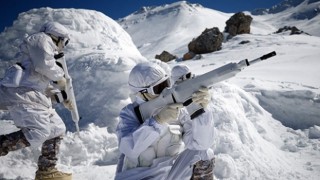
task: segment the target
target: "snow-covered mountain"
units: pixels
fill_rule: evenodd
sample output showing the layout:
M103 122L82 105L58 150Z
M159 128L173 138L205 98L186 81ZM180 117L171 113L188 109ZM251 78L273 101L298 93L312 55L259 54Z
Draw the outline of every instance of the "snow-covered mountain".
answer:
M285 0L281 2L280 3L275 5L270 8L262 8L253 10L252 13L254 15L261 15L269 13L271 14L275 14L285 10L291 8L295 7L302 3L302 2L306 0ZM316 0L310 0L311 2L314 1L318 1Z
M168 64L172 67L180 62L189 65L194 73L198 75L231 62L236 62L246 58L252 60L271 51L276 51L278 55L268 60L248 67L230 80L214 85L211 90L216 132L214 140L216 159L214 174L216 179L236 180L241 179L307 179L316 180L320 175L320 75L319 71L320 41L318 16L308 20L288 19L291 14L308 5L306 0L301 5L273 14L254 16L251 26L251 34L239 35L223 43L221 50L210 54L204 54L202 59L179 62L172 61ZM59 110L68 125L67 137L63 140L58 168L73 172L74 179L84 180L91 179L113 179L118 152L114 127L118 121L117 114L124 105L130 102L128 88L126 83L129 70L138 62L151 60L154 56L166 50L181 57L187 50L187 44L206 28L219 27L220 31L224 30L225 22L233 15L182 1L157 7L145 7L138 11L121 19L118 23L99 12L90 10L41 8L22 13L13 25L0 34L0 42L5 45L0 47L0 71L15 59L20 39L26 35L38 30L45 20L56 20L71 30L72 41L66 52L66 56L75 88L80 114L82 118L80 122L81 130L79 138L72 132L73 126L67 111ZM36 168L36 160L40 150L27 148L0 158L0 179L32 179ZM290 36L286 33L272 34L283 25L294 25L313 36L303 34ZM0 112L0 130L1 135L15 130L9 115ZM242 41L250 41L246 44L241 44Z
M286 0L279 4L274 6L270 9L264 10L265 17L266 17L265 21L272 24L277 28L285 26L295 26L302 30L315 36L320 36L320 32L318 28L320 24L320 0ZM262 13L257 13L253 10L252 14L258 15Z
M185 1L181 1L172 4L168 4L157 7L144 7L140 10L136 12L118 20L119 24L129 33L142 55L148 58L154 58L156 54L160 54L164 50L181 57L188 50L186 45L194 38L201 34L206 28L218 27L220 31L223 31L226 25L225 23L234 13L225 13L204 7L198 4L191 4ZM320 14L311 19L307 19L298 21L293 17L300 16L305 12L313 9L315 12L319 12L320 2L309 3L309 1L306 1L298 6L282 11L275 15L255 16L253 14L253 21L251 27L252 34L269 34L273 33L283 26L295 26L301 30L316 36L320 36L320 32L318 28L320 25ZM292 1L283 1L287 3ZM245 12L246 14L250 14L250 12Z
M254 15L273 14L274 14L290 9L296 9L296 12L293 13L291 17L298 20L311 19L316 16L320 13L319 0L284 0L284 1L268 9L256 9L251 12Z
M164 49L175 54L179 54L179 52L187 52L186 44L201 33L206 28L219 27L220 31L224 29L225 21L232 15L206 8L198 4L191 4L185 1L178 2L157 7L144 7L140 10L117 21L131 36L133 41L144 56L148 58L154 58L156 54L160 54Z

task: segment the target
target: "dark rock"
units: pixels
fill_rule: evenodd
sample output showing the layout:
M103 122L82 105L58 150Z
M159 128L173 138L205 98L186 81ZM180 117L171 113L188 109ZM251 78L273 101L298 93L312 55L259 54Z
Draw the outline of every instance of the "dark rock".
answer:
M196 54L193 52L190 51L186 53L183 55L183 60L189 60L195 57Z
M243 41L242 41L238 44L246 44L250 42L249 40L245 40Z
M202 58L202 55L200 54L196 54L193 52L188 52L184 54L182 60L184 61L194 59L194 60L198 60Z
M189 51L193 52L196 54L200 54L209 53L220 50L223 40L223 35L217 27L215 27L213 28L204 30L201 35L191 41L188 45L188 47Z
M282 33L287 31L291 31L290 34L290 35L299 34L303 34L301 33L305 34L309 34L307 33L306 33L298 29L297 27L293 26L284 26L284 27L279 29L279 30L274 33L278 34L276 33Z
M168 62L177 58L177 56L173 55L166 51L163 51L160 55L156 55L155 58L160 60L164 62Z
M250 26L252 21L252 17L249 15L245 15L244 13L240 12L239 12L230 17L230 19L226 21L225 33L226 32L230 34L228 35L232 37L228 37L228 39L239 34L249 34L250 32Z

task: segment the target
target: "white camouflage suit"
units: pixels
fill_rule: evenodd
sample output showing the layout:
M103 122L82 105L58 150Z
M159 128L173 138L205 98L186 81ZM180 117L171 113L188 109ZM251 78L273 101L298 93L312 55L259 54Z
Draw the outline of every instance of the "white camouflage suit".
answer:
M141 124L138 119L133 108L144 102L141 98L137 97L136 101L123 108L120 113L120 120L117 128L117 132L119 143L119 149L121 153L118 163L117 172L115 178L117 180L135 180L142 179L165 180L174 179L185 180L189 180L192 174L193 165L200 160L208 160L212 159L214 155L213 150L209 147L213 146L214 127L213 115L209 108L206 108L204 113L192 120L184 107L179 111L179 118L175 121L170 123L160 124L152 117L146 120Z
M43 27L42 32L36 33L26 38L20 48L22 53L21 60L21 64L24 69L24 73L19 87L6 87L3 85L0 86L0 107L6 107L9 111L15 125L21 129L31 146L38 147L44 142L49 139L63 135L65 132L66 128L63 122L54 109L52 109L51 99L46 96L46 89L51 81L57 81L63 78L64 74L63 70L56 63L54 56L57 52L57 47L51 38L47 33L50 33L58 37L68 37L67 31L63 26L52 23L48 23Z

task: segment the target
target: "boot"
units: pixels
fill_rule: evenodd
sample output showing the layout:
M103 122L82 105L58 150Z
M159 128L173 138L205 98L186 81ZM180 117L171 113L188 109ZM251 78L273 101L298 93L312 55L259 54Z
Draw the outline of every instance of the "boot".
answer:
M38 180L71 180L72 178L72 174L70 173L65 173L58 171L56 167L55 168L58 159L57 158L58 153L60 148L61 139L63 139L61 137L57 137L52 139L51 139L44 142L42 146L41 153L38 160L38 169L36 173L35 179Z
M4 156L8 154L8 152L13 151L26 147L30 146L30 143L29 143L21 130L14 132L10 134L2 135L0 137L0 156Z
M191 179L192 180L213 180L213 174L214 162L214 158L210 160L201 160L199 161L194 165L193 172Z
M52 169L48 169L44 171L45 170L37 170L36 173L35 180L72 180L72 174L70 173L64 173L60 171L59 171L55 168L50 168Z

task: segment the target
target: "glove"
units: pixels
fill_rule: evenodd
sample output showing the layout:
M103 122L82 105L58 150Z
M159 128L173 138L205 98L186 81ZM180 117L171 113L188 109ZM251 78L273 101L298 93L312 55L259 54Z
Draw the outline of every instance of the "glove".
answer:
M63 76L63 78L57 81L54 81L55 85L56 83L59 88L60 89L65 89L66 85L66 80Z
M65 56L64 55L64 54L65 53L61 52L55 55L54 56L55 59L59 59Z
M44 92L47 97L50 97L55 94L55 90L57 90L51 85L49 85L45 90L45 92Z
M211 99L211 94L210 96L209 89L206 87L201 87L199 90L192 95L192 101L198 104L204 108L206 108L208 105Z
M180 103L174 103L176 104L171 104L165 107L154 117L157 122L161 124L167 123L171 121L175 121L178 117L180 109L181 108L184 106Z
M49 86L45 91L45 93L46 97L50 98L52 102L53 103L57 103L55 95L57 93L61 91L59 90L58 90L51 86Z
M74 109L73 104L70 100L67 100L63 102L64 107L68 109L70 111L72 111Z

